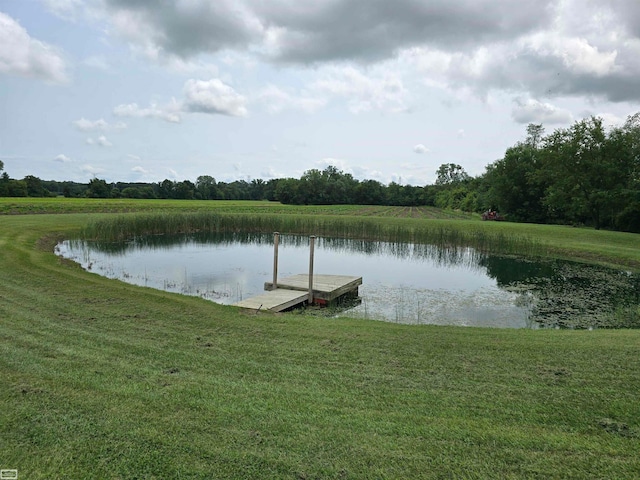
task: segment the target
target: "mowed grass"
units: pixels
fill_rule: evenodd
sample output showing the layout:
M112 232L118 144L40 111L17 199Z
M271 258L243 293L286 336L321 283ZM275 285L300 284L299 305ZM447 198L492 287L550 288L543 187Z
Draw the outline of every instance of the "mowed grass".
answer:
M395 217L465 219L478 219L480 215L444 210L433 207L403 207L381 206L339 205L318 205L308 206L284 205L277 202L221 200L216 201L176 200L155 199L149 200L130 199L54 198L14 198L0 197L0 215L59 213L117 213L162 211L167 212L203 211L214 210L218 212L288 214L321 214Z
M91 274L51 254L56 239L76 235L95 216L91 214L0 216L0 368L3 389L0 398L0 469L17 468L21 478L636 478L640 476L640 401L640 330L540 331L407 326L375 322L286 315L250 314L202 300L128 285Z

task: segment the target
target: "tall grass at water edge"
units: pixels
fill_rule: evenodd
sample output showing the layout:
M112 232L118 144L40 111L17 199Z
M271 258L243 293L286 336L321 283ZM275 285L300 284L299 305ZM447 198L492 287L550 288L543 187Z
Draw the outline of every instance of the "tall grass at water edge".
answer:
M485 228L478 222L429 221L408 219L316 216L299 215L235 214L204 212L161 212L129 214L97 220L89 223L80 234L83 239L101 242L113 242L134 239L141 236L168 234L182 234L198 232L245 232L266 233L276 231L289 234L328 236L342 238L436 245L446 247L472 247L483 252L526 255L544 254L544 245L530 237L501 230L492 230Z

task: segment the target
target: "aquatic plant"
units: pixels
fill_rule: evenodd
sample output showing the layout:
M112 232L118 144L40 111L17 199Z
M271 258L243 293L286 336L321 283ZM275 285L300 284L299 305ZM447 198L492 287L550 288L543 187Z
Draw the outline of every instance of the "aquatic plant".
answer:
M511 233L507 231L484 228L475 222L419 221L404 219L369 217L263 214L231 214L201 211L197 212L171 212L126 214L97 220L87 224L82 233L82 238L99 242L111 242L138 239L143 236L173 234L184 234L200 232L227 232L266 233L275 231L291 234L327 236L341 238L382 241L403 244L428 244L451 248L472 247L481 252L527 255L544 254L544 246L530 237Z

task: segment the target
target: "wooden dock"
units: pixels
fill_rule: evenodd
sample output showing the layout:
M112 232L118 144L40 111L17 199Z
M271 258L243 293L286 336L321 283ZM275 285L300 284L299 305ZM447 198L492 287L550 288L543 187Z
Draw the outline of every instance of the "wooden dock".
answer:
M309 275L304 273L277 280L277 288L273 288L273 283L269 282L265 283L265 293L236 303L233 305L243 308L258 310L267 310L275 312L279 312L307 302L309 298ZM314 303L326 304L346 295L357 295L358 288L362 283L362 277L339 275L313 275L312 291Z

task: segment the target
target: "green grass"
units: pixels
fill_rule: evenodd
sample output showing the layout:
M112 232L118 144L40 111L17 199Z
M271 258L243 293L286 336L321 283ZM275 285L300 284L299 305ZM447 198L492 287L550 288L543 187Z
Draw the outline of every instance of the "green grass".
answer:
M78 235L95 214L0 216L0 447L0 469L17 468L21 478L620 478L640 477L640 401L640 330L595 331L511 330L416 326L292 315L248 314L203 300L132 286L89 273L51 254L56 239ZM541 228L540 239L558 237L557 246L575 244L601 258L612 256L631 265L638 257L624 237L586 230ZM483 228L508 229L506 224L474 222ZM522 233L536 226L513 226Z
M406 217L430 219L435 218L460 219L479 218L479 215L444 210L432 207L400 207L344 205L305 206L285 205L276 202L258 201L208 201L176 200L101 199L81 198L0 198L0 215L59 213L116 213L161 211L165 212L178 211L209 211L241 213L259 213L268 212L272 214L291 213L371 216Z

